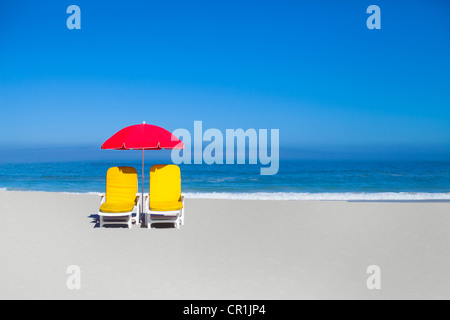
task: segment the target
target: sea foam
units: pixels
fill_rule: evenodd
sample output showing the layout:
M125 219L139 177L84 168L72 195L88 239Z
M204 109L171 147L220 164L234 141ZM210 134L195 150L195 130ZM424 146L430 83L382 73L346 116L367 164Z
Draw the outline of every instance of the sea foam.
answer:
M339 193L298 193L284 192L268 193L264 192L252 193L227 193L214 192L210 193L186 193L184 197L194 199L220 199L243 200L313 200L336 201L415 201L438 200L450 200L450 193L426 193L404 192L392 193L394 192L366 193L353 193L349 192Z

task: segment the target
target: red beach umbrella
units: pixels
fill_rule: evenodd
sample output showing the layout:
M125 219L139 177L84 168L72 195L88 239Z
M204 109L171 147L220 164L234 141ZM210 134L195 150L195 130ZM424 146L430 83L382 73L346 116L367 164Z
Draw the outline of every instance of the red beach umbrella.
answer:
M124 150L142 150L142 185L141 212L143 211L144 177L144 151L147 150L176 149L184 149L184 143L170 132L163 128L154 125L146 124L145 122L141 124L129 126L119 131L101 145L101 149Z

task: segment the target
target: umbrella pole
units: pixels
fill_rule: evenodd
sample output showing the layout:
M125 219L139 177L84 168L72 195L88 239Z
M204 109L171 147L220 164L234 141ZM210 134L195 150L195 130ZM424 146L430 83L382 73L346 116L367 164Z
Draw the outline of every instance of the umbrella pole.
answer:
M143 217L144 211L144 148L142 151L142 176L141 193L141 207L140 222L142 222L144 221Z

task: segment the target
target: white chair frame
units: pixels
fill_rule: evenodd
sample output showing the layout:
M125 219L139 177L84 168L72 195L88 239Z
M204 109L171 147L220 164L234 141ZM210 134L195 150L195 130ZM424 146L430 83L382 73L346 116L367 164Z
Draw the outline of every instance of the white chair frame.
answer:
M184 224L185 220L185 209L184 194L181 195L181 201L183 205L183 209L172 211L154 211L150 210L149 201L149 195L147 194L143 197L145 197L145 205L144 209L145 215L145 225L150 229L152 224L161 223L173 223L178 230Z

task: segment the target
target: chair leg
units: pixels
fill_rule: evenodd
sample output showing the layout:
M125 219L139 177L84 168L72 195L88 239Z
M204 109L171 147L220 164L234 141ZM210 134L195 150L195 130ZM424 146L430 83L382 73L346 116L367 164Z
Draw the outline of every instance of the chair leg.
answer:
M102 228L103 226L103 220L101 215L99 215L99 228Z
M136 206L134 211L135 217L131 219L137 224L139 223L139 210Z

